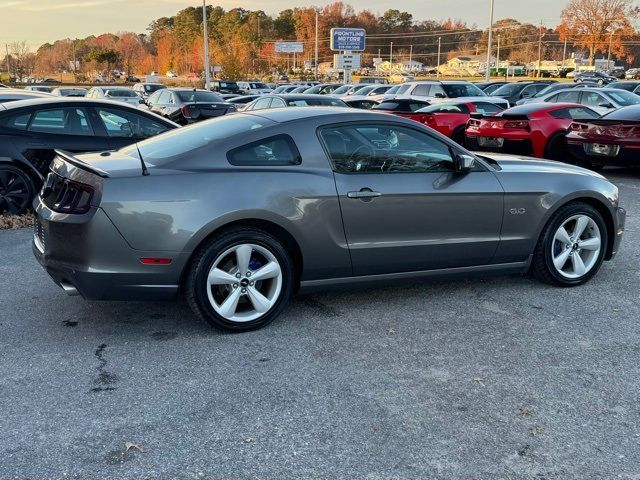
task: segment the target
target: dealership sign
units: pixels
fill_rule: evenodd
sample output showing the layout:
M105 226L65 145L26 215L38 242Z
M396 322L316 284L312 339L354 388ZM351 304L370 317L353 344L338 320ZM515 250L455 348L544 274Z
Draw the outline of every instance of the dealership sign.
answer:
M365 29L357 28L332 28L330 38L331 36L330 49L338 51L365 51L366 33Z
M275 42L275 53L303 53L303 42Z

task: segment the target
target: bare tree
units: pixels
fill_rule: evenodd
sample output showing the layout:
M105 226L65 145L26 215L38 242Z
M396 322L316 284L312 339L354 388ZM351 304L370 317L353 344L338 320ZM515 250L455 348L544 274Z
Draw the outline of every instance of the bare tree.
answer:
M30 51L30 50L25 40L21 42L15 42L9 45L10 63L10 72L17 80L22 81L33 73L36 62L36 54Z

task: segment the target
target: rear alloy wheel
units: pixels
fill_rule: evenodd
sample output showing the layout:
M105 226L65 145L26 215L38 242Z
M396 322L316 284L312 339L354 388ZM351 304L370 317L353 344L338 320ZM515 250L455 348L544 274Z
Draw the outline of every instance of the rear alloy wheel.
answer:
M589 205L581 203L573 203L562 207L553 217L545 228L536 248L532 268L537 277L546 282L560 286L574 286L583 284L596 274L602 264L607 244L607 231L601 214Z
M35 188L33 183L27 174L17 167L5 164L0 166L0 215L5 214L15 215L25 213L30 207L34 194Z
M231 231L207 245L197 256L193 264L187 283L187 294L189 303L195 313L214 327L234 331L246 331L263 327L277 317L286 304L293 291L293 266L284 246L277 240L261 230L250 228L241 228Z
M564 134L558 134L549 141L546 151L545 158L558 161L569 162L570 160L568 153L566 138Z

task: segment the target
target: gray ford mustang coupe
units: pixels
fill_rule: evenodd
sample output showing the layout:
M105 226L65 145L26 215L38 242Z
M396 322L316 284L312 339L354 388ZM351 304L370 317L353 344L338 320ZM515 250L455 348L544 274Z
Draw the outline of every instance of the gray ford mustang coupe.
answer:
M295 291L333 285L482 272L509 273L530 271L543 281L560 286L576 286L588 281L617 252L624 229L625 211L619 207L618 189L598 174L566 164L504 155L474 155L445 137L416 122L391 115L341 108L307 108L303 107L234 114L175 130L114 152L76 155L59 150L38 199L33 203L37 214L33 244L34 254L56 283L69 294L79 294L88 299L149 300L172 299L182 292L195 313L215 327L238 331L263 327L279 315Z

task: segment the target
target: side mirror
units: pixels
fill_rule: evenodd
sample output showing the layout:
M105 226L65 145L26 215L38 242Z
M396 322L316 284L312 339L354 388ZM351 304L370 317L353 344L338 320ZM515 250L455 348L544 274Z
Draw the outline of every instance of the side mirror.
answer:
M611 109L615 107L610 103L608 102L602 102L598 104L598 107L603 108Z
M438 92L439 93L435 93L435 98L446 98L445 94Z
M527 98L531 97L531 93L527 91L523 92L522 91L521 98Z
M462 173L470 171L475 165L475 159L473 156L464 154L457 154L454 161L455 167L456 172Z

